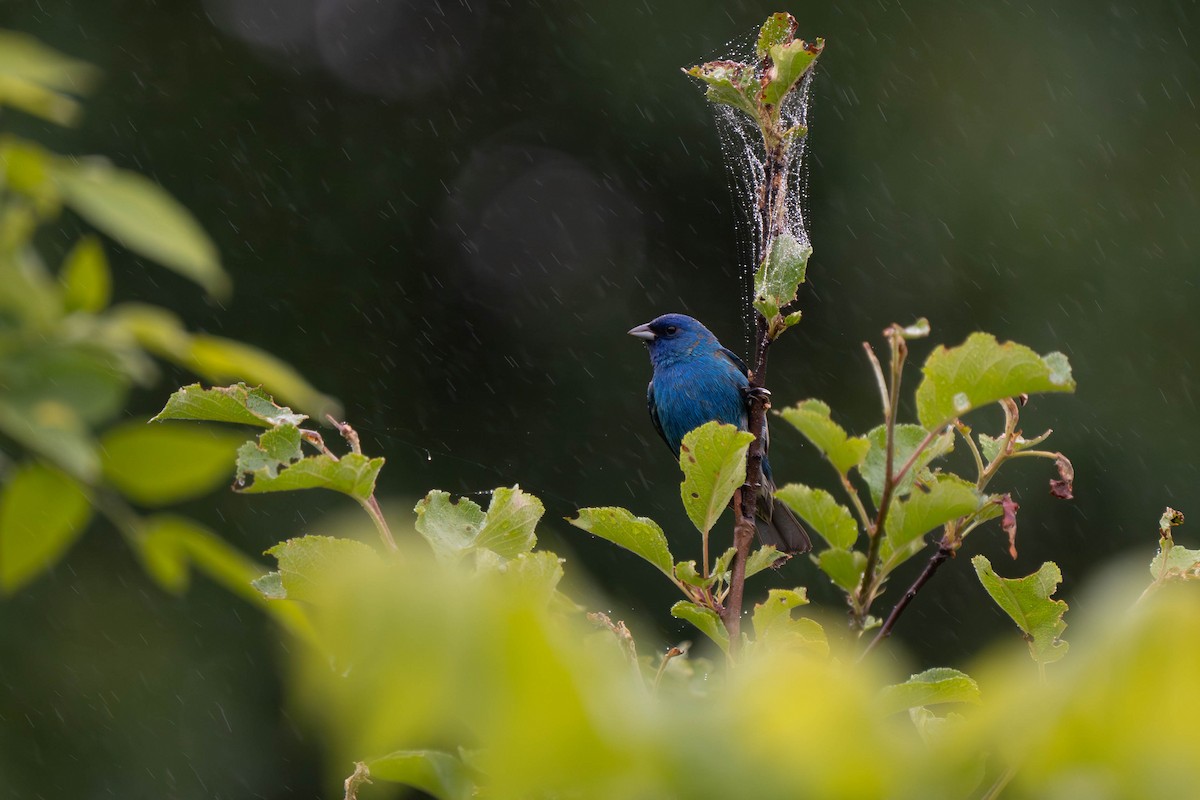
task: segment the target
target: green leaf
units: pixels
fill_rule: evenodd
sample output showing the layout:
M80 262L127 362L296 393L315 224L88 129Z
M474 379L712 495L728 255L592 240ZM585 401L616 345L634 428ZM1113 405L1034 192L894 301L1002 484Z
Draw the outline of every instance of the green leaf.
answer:
M281 572L273 571L265 574L251 581L252 587L262 595L266 600L280 600L288 598L283 584Z
M215 245L190 213L159 185L137 173L115 168L105 162L96 160L81 164L60 160L52 167L55 181L68 205L91 223L124 246L193 280L215 297L227 297L230 291L230 281L221 266Z
M103 310L108 304L111 296L111 275L103 247L98 238L91 236L86 236L79 240L65 258L59 280L63 285L63 302L66 312L78 311L93 313Z
M774 65L769 82L763 87L761 95L764 103L777 106L811 67L824 48L824 40L818 39L811 44L798 39L771 46L769 52Z
M836 501L830 493L820 489L814 489L798 483L791 483L776 489L775 496L786 504L833 548L847 549L853 547L859 533L857 525L850 511Z
M978 407L1007 398L1040 392L1072 392L1076 387L1066 355L1055 352L1041 357L1027 347L1013 342L998 344L994 336L984 333L974 333L960 346L954 348L938 347L928 358L923 368L924 377L916 392L917 413L921 424L928 430L933 430Z
M322 577L339 570L359 571L376 565L380 562L378 554L369 546L353 539L322 536L304 536L283 541L265 552L275 557L278 563L279 583L286 598L292 600L309 601L320 600L319 584ZM274 589L274 579L266 582L267 587Z
M1164 580L1195 580L1200 579L1200 550L1192 549L1172 544L1166 546L1168 539L1160 543L1160 548L1150 565L1150 571L1155 581Z
M791 610L797 607L808 604L807 593L803 587L794 589L770 589L767 600L755 606L752 619L756 637L759 641L766 636L771 629L784 627L786 623L792 621Z
M723 579L725 579L730 570L732 561L736 553L736 548L730 547L722 554L718 558L714 565L713 574Z
M473 549L486 519L486 515L478 504L466 498L453 499L449 493L441 490L432 490L413 508L417 516L416 529L430 544L436 554L440 557L456 558Z
M703 577L697 568L695 559L684 562L680 562L674 566L674 574L677 579L683 583L692 586L700 588L706 588L714 584L716 580L715 574L707 578Z
M812 248L802 243L793 235L784 232L773 240L770 251L764 259L755 275L755 296L754 307L769 321L780 314L781 309L795 301L799 285L805 280L807 262L812 253Z
M326 454L306 457L279 471L277 477L271 477L264 472L255 473L253 483L236 491L249 494L319 488L340 492L361 501L367 501L374 492L375 481L386 460L382 457L372 458L350 452L338 459Z
M1009 579L997 575L986 557L979 555L972 558L972 563L981 583L995 602L1017 625L1026 636L1032 658L1042 665L1061 659L1068 652L1068 643L1059 638L1067 626L1062 617L1069 608L1064 601L1050 599L1062 579L1061 572L1055 562L1047 562L1035 573L1023 578Z
M82 533L91 517L91 507L84 487L65 473L37 463L27 463L14 470L0 491L0 587L9 594L27 584L58 561Z
M302 457L301 443L302 439L300 429L293 424L283 423L262 433L256 442L252 441L245 442L237 449L237 473L239 480L244 476L272 478L277 478L280 468L285 468Z
M852 468L862 463L870 448L870 443L860 437L848 437L844 429L830 419L830 407L819 400L809 399L780 412L782 417L804 435L830 462L840 474L844 475Z
M260 384L272 395L307 412L318 419L327 414L340 417L340 407L336 400L317 391L292 367L280 359L256 347L220 337L197 334L192 336L186 356L179 362L212 384L233 381L243 381L253 384Z
M878 697L878 704L883 713L890 714L918 707L950 703L963 703L978 704L980 700L979 688L976 682L963 672L948 668L933 668L911 676L905 683L884 687Z
M475 790L468 770L459 758L443 752L428 750L404 750L394 752L368 762L368 768L372 778L411 786L439 800L464 800L473 796Z
M739 110L757 121L759 112L757 95L760 84L754 68L750 65L733 61L724 60L710 62L696 66L684 70L686 74L701 79L707 85L706 96L709 101L715 104L728 106Z
M45 399L21 405L10 402L22 398L10 398L0 395L0 430L20 444L37 453L60 468L85 482L95 481L100 471L100 459L96 445L83 419L71 406L53 399Z
M498 488L493 491L485 522L476 539L475 546L485 548L510 559L531 551L536 544L535 528L544 513L544 506L538 498L520 490L519 485L511 488Z
M792 41L798 26L797 22L791 14L784 12L779 12L769 16L760 29L756 44L756 56L760 60L768 55L772 47L786 44Z
M751 553L747 559L745 577L749 578L773 566L781 560L787 560L788 556L782 553L772 545L767 545Z
M672 576L674 562L664 533L659 525L649 518L635 516L623 507L581 508L576 518L566 520L572 525L609 541L634 553L652 564L667 576Z
M865 437L870 444L870 449L859 470L869 488L874 503L878 504L881 498L886 470L886 426L878 426L870 431ZM953 431L949 430L938 434L920 455L896 487L895 496L902 497L911 492L914 481L928 465L932 461L953 451L955 437ZM894 426L894 450L893 469L897 471L905 464L927 436L927 431L918 425L898 424Z
M886 533L894 551L899 551L928 532L948 522L976 511L985 500L976 489L975 485L953 475L938 475L926 485L928 491L918 490L911 493L907 499L894 502L885 522Z
M818 566L831 580L836 586L848 592L856 590L860 583L866 566L866 555L860 552L842 549L832 548L821 552L817 557Z
M112 427L100 437L101 460L104 477L126 497L144 506L162 506L202 496L233 479L234 451L244 438L235 433L206 426L150 426L140 420Z
M99 70L87 63L65 55L29 35L7 30L0 30L0 74L17 77L43 86L76 94L82 94L90 90L100 74Z
M167 591L178 594L187 589L189 582L189 565L193 565L220 585L244 599L255 601L262 600L251 584L263 574L262 566L201 525L189 519L169 514L160 514L143 519L140 528L141 534L136 540L138 554L148 574Z
M195 420L245 424L268 428L283 424L298 425L307 419L306 415L293 413L290 408L277 406L268 394L260 388L252 389L241 383L227 387L202 388L198 383L181 388L172 394L163 410L150 421L154 422L165 420Z
M681 495L686 512L693 523L702 534L710 531L732 498L734 491L744 483L746 478L746 453L755 436L731 425L710 421L685 435L681 444L680 463L684 476L681 486Z
M727 654L729 650L729 643L728 632L720 618L712 609L691 602L679 601L671 609L672 616L689 622L716 643Z
M993 462L999 453L1003 441L1003 437L993 437L982 433L978 435L981 454L987 463Z

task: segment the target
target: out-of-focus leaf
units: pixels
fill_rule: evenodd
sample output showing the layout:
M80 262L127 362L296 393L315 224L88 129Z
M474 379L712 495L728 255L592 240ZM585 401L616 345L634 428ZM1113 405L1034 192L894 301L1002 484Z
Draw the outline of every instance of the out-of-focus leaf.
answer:
M0 490L0 588L9 593L16 591L56 563L77 539L87 525L91 515L91 507L84 487L67 474L37 463L28 463L16 469Z
M309 413L312 417L321 418L327 414L340 417L340 407L336 400L317 391L292 367L280 359L256 347L220 337L198 334L193 336L184 366L212 383L222 383L235 380L260 385L270 394Z
M979 688L976 682L963 672L948 668L933 668L911 676L906 682L885 687L878 696L878 701L884 713L890 714L918 707L950 703L963 703L978 704L980 700Z
M885 522L886 534L894 551L898 551L928 532L954 519L970 514L979 508L984 500L974 485L952 475L938 475L922 490L913 491L906 499L894 502Z
M860 552L841 549L831 548L820 553L817 558L819 567L831 580L836 586L848 592L856 589L861 581L866 564L866 555Z
M881 497L886 471L886 426L877 426L864 437L870 442L870 449L863 462L860 472L868 486L873 502L878 503ZM953 451L954 433L950 430L938 434L924 450L896 487L894 496L903 497L912 490L913 482L932 461ZM919 426L910 424L896 424L894 428L894 450L893 469L898 471L909 459L926 437L927 431Z
M292 424L282 423L265 431L259 436L257 441L248 441L241 444L237 451L237 473L240 480L243 476L277 478L280 469L285 468L302 457L300 428Z
M1169 549L1165 556L1161 548L1152 561L1150 567L1151 573L1155 580L1200 580L1200 550L1183 547L1176 545Z
M472 549L486 520L486 515L476 503L466 498L452 499L449 493L435 489L419 502L414 509L417 516L416 529L428 542L439 557L455 559Z
M108 304L111 294L111 277L106 257L99 239L93 236L85 236L75 245L65 258L60 277L63 288L63 303L66 311L80 311L93 313L103 310Z
M85 62L65 55L29 35L7 30L0 30L0 75L14 76L47 87L75 94L82 94L88 92L99 76L99 70Z
M784 502L833 548L847 549L853 547L858 535L858 528L850 511L840 504L826 490L814 489L798 483L790 483L776 490L775 496Z
M340 570L344 574L378 565L380 561L378 554L369 546L352 539L322 536L304 536L287 540L267 550L267 554L274 556L278 563L279 585L288 600L309 601L320 600L320 593L315 587L321 586L321 577ZM272 588L276 585L272 578L267 585Z
M38 144L13 137L0 137L0 176L6 189L30 199L36 215L22 219L23 225L29 225L29 230L22 230L20 226L15 230L11 227L17 219L20 207L12 204L6 210L7 216L3 243L6 248L14 248L28 239L32 234L32 228L38 218L46 219L57 213L61 204L60 196L51 178L48 165L54 156Z
M536 544L535 528L544 513L544 506L538 498L515 486L498 488L493 491L486 518L475 543L477 547L485 548L510 559L531 551Z
M237 423L269 428L280 424L299 425L308 417L302 414L294 414L289 408L276 405L268 394L260 388L250 388L241 383L227 387L216 387L205 389L198 383L181 388L172 394L163 410L150 421L189 420Z
M161 506L203 496L233 478L234 452L244 437L230 431L200 426L150 426L140 420L122 424L108 430L100 438L102 468L105 478L117 489L132 500L144 506Z
M359 454L349 453L337 459L325 454L306 457L279 471L277 477L270 477L265 470L254 474L253 482L237 491L250 494L320 488L340 492L360 501L367 501L374 492L375 481L385 461L382 457L370 458Z
M671 613L675 617L689 622L716 643L723 651L728 652L729 648L729 642L728 633L723 623L715 612L708 608L697 604L679 600L671 609Z
M664 533L659 525L649 518L635 516L623 507L581 508L576 518L566 520L572 525L623 547L648 561L666 575L671 576L674 562Z
M926 430L933 430L978 407L1019 395L1043 392L1071 392L1076 388L1067 357L1058 351L1041 357L1025 346L1012 342L1001 344L990 334L974 333L960 346L953 348L939 347L929 355L923 368L924 377L916 392L918 418Z
M981 583L998 606L1008 614L1026 636L1032 658L1042 665L1061 659L1068 652L1068 643L1060 638L1067 625L1062 616L1069 609L1065 601L1049 599L1063 578L1055 562L1047 562L1035 573L1023 578L1010 579L997 576L986 556L978 555L972 558L972 563Z
M746 481L746 451L754 438L749 432L741 431L732 425L710 421L685 435L681 445L680 466L684 474L680 492L685 509L690 519L701 533L709 532L729 503L735 490Z
M801 588L791 590L771 589L767 601L755 606L752 618L755 634L755 645L767 647L774 650L792 650L822 657L829 656L828 638L822 626L814 620L807 618L792 618L791 610L808 602L805 590Z
M793 235L784 233L774 239L769 252L756 272L754 307L769 321L780 314L782 308L795 301L799 285L804 282L807 263L813 249L802 243Z
M798 430L826 457L839 473L844 475L852 468L862 463L871 447L870 443L861 437L848 437L844 429L830 419L830 406L818 400L809 399L781 412L781 416Z
M474 788L469 772L460 759L447 753L429 750L405 750L394 752L368 762L368 767L373 778L411 786L439 800L465 800L473 796Z
M72 407L54 399L46 399L26 404L17 404L11 401L18 398L6 398L0 395L0 430L17 442L74 476L86 482L94 481L100 474L100 460L96 445L85 423Z
M87 426L104 423L116 415L126 403L131 377L122 371L123 364L111 351L102 346L84 343L66 345L55 342L49 342L6 355L0 365L0 386L4 387L0 400L31 417L37 416L42 407L49 418L56 416L53 409L65 406Z
M230 293L230 281L221 266L215 245L190 213L159 185L137 173L115 168L100 159L77 164L60 159L52 167L55 181L68 205L91 223L124 246L195 281L213 296L224 297Z

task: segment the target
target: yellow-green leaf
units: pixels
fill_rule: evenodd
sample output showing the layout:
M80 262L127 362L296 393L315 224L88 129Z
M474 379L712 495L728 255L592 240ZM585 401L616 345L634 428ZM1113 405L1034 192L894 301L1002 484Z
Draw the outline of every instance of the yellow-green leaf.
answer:
M84 487L65 473L37 463L29 463L16 468L0 491L0 587L9 594L25 585L57 562L81 534L91 517L91 507Z
M732 425L711 421L686 434L681 444L680 463L684 476L681 486L681 495L686 512L693 523L703 534L709 532L732 498L734 491L744 483L746 478L746 452L754 438L752 434L739 430Z
M1060 638L1067 625L1062 617L1069 608L1064 600L1050 600L1062 579L1061 571L1054 562L1045 562L1037 572L1023 578L1009 579L997 575L986 557L979 555L972 558L972 564L982 585L997 604L1017 625L1027 638L1031 657L1040 664L1051 663L1064 657L1068 650L1068 643Z
M782 417L799 431L826 457L839 473L844 475L852 468L862 463L870 449L870 443L860 437L849 437L841 426L831 420L829 405L815 399L809 399L780 412Z
M66 311L79 311L94 313L102 310L108 305L111 294L111 277L106 257L99 239L93 236L87 236L79 240L65 258L60 277L63 288L63 303Z
M237 433L208 426L151 426L140 420L112 427L100 437L102 470L105 478L125 496L144 506L162 506L202 496L222 485L231 482L234 474L235 451L245 438Z
M581 508L576 518L566 520L572 525L609 541L634 553L649 562L668 576L672 576L674 562L664 533L659 525L649 518L635 516L623 507Z
M832 495L821 489L816 489L797 483L790 483L776 490L775 496L786 504L833 548L847 549L853 547L858 535L858 527L850 511L835 500Z

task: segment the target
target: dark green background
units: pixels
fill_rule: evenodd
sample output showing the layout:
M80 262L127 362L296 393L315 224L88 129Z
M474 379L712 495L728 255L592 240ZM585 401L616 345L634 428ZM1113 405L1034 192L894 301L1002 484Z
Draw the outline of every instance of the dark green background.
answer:
M518 482L548 504L542 540L609 590L613 616L638 619L644 649L693 634L667 616L670 588L635 557L587 540L558 520L582 505L623 505L663 522L680 552L694 545L677 499L677 468L654 436L643 405L648 359L624 330L668 310L701 317L732 348L743 350L737 239L716 130L699 90L677 68L721 54L778 7L753 3L491 2L98 2L47 0L0 5L0 21L101 66L106 76L78 129L60 131L8 115L8 124L65 152L98 153L155 177L193 211L217 242L237 286L232 303L218 308L186 282L111 247L119 299L146 299L180 309L194 327L258 344L296 364L318 387L341 398L368 451L388 457L381 487L404 508L433 486L467 494ZM806 320L773 351L770 382L778 405L819 396L855 431L875 425L879 405L860 345L891 323L928 315L936 342L956 343L977 328L1070 357L1080 389L1075 396L1036 397L1024 414L1028 434L1054 427L1053 445L1071 455L1079 473L1074 503L1048 498L1049 464L1018 462L999 478L1021 501L1019 562L1010 563L999 527L980 529L966 544L1012 576L1056 559L1071 601L1099 566L1123 554L1149 560L1163 505L1189 509L1195 486L1198 208L1194 176L1200 171L1200 31L1195 3L847 3L792 6L803 36L828 39L812 94L808 217L815 250L802 300ZM323 789L317 740L280 710L285 641L258 613L201 580L183 600L163 595L144 577L114 532L98 525L52 574L0 605L0 795L7 797L312 797ZM1016 634L992 611L963 558L948 564L915 603L897 631L915 664L964 666L990 636ZM307 529L341 500L220 496L189 508L250 554ZM827 486L829 473L797 435L777 423L771 456L780 477ZM809 563L791 564L780 581L804 583L836 611L838 601ZM186 375L172 375L138 407L152 411ZM69 222L43 245L62 252L78 230Z

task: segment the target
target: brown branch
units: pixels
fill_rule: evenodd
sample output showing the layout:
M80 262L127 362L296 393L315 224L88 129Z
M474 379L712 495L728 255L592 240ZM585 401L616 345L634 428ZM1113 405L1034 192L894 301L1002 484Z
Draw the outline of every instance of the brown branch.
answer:
M876 635L861 654L859 660L865 658L880 642L889 637L900 616L915 597L920 590L930 579L943 562L953 555L954 551L942 543L926 565L922 572L906 592L897 602Z

